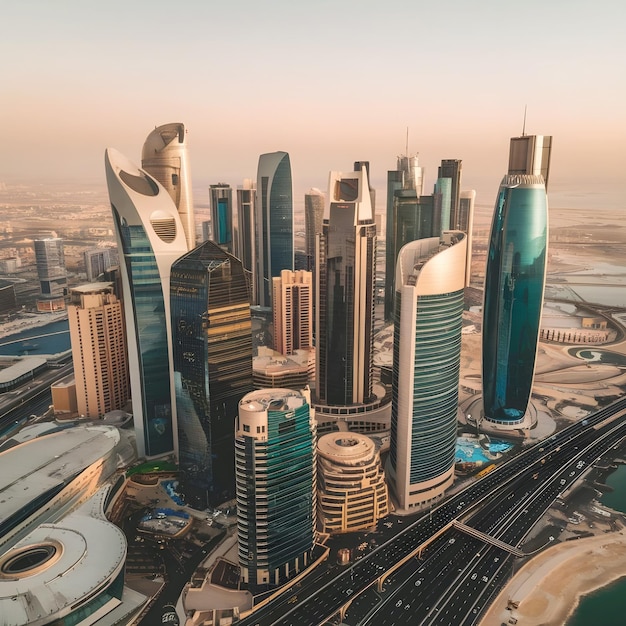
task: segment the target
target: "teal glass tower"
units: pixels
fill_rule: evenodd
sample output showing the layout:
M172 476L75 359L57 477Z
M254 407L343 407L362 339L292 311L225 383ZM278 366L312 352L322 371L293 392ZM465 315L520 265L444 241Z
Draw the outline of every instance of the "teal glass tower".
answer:
M253 391L241 399L236 427L235 456L237 483L238 553L243 581L253 590L263 590L282 584L304 569L310 562L316 539L316 432L308 398L300 392L287 389L276 388Z
M534 374L545 282L548 236L548 214L546 190L543 176L536 174L508 174L502 181L497 198L492 224L487 259L484 295L482 347L482 375L484 415L488 420L506 424L519 423L523 420L530 398Z
M207 241L173 263L170 277L174 378L176 398L180 483L187 502L199 510L219 504L235 497L234 440L234 427L239 400L252 390L252 340L248 274L240 261L213 242Z
M279 276L282 269L294 270L293 217L293 200L292 177L289 153L279 151L260 155L257 174L257 211L256 216L257 232L258 280L257 285L258 293L257 304L268 309L271 305L272 278Z

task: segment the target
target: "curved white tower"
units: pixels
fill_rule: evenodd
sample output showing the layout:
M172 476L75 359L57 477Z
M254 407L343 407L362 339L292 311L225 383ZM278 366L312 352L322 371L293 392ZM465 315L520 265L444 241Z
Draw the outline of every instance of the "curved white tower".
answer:
M398 257L395 286L394 350L391 440L387 474L400 511L407 512L414 507L440 496L453 483L455 459L462 320L467 236L459 231L447 231L438 237L417 240L403 246Z
M108 190L111 203L120 258L127 337L132 403L139 456L155 457L174 451L174 394L172 373L170 301L170 274L172 263L188 251L182 221L169 195L159 183L116 150L108 148L104 156Z
M181 123L170 123L155 128L145 140L142 151L142 168L159 181L169 194L177 208L186 237L188 250L195 248L195 222L193 204L191 178L188 157L185 126Z

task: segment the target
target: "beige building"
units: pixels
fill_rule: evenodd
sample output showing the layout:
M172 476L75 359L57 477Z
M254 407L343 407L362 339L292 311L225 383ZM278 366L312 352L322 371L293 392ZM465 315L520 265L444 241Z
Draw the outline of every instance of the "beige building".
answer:
M318 529L324 533L333 533L363 530L375 526L378 520L389 513L389 504L388 491L378 449L373 440L362 434L351 432L336 432L324 435L318 439L317 457L318 461Z
M273 294L272 302L273 310L274 336L274 349L281 354L290 355L296 350L309 348L313 347L313 290L312 273L304 270L281 270L281 276L272 278Z
M259 346L257 356L253 358L253 385L255 389L280 388L278 387L300 390L313 384L315 373L315 350L312 348L294 351L289 357L274 351L270 348Z
M75 378L76 382L77 406L79 415L91 418L98 418L110 411L123 408L129 398L130 390L128 364L122 307L121 303L113 293L112 283L92 283L71 289L71 303L68 307L68 316Z

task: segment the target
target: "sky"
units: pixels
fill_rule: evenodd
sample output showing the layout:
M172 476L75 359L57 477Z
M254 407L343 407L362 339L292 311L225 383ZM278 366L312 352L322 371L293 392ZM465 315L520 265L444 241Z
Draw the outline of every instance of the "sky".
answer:
M296 197L314 186L326 190L329 170L351 171L354 160L370 160L372 181L383 201L387 170L395 169L396 157L409 149L426 169L426 192L431 192L441 158L463 159L463 188L477 189L477 203L491 204L507 165L509 137L521 135L526 107L526 133L554 136L549 197L553 206L624 208L626 192L623 149L626 144L626 3L621 0L528 0L516 3L499 0L359 0L175 0L54 0L22 0L3 4L0 46L0 183L62 181L104 184L104 150L113 146L139 165L143 141L154 126L181 121L187 126L193 187L224 181L234 186L255 176L259 154L282 149L290 153Z

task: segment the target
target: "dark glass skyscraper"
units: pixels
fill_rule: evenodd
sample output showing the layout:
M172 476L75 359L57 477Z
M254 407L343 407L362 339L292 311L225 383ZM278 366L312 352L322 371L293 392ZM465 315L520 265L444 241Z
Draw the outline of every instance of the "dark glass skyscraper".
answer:
M233 253L233 247L235 240L233 233L234 224L233 215L232 188L227 184L221 183L210 185L209 194L211 213L212 235L212 240L229 253Z
M317 399L323 404L346 406L370 401L372 394L372 344L373 340L376 231L366 168L351 173L331 172L328 196L330 200L329 214L324 220L323 233L318 239L317 280L318 307L316 311L317 347Z
M174 373L178 427L178 445L182 488L188 502L199 509L233 498L235 494L234 437L238 403L245 394L252 390L252 353L250 308L248 276L239 260L210 241L200 245L173 264L170 281Z
M548 235L547 199L544 181L542 175L522 174L508 174L502 181L496 202L489 243L484 294L482 343L483 347L482 375L484 412L487 419L507 423L519 422L523 419L530 397L534 373L545 281Z
M258 244L257 251L259 268L258 277L258 306L271 307L272 278L278 276L283 269L294 270L293 219L293 197L290 159L288 153L280 151L261 155L258 162L256 216Z

